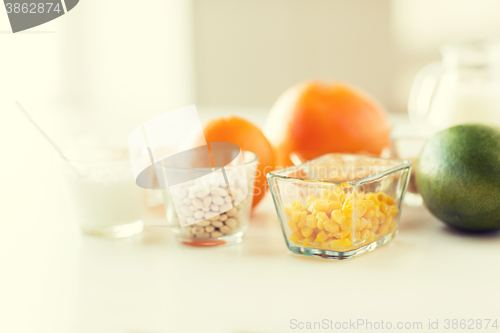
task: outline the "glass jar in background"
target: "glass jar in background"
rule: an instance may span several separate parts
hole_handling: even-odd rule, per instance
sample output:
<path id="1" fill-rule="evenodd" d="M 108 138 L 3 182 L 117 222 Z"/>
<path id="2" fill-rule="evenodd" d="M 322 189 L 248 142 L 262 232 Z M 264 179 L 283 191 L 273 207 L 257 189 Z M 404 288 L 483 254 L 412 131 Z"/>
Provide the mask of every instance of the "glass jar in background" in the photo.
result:
<path id="1" fill-rule="evenodd" d="M 419 135 L 430 136 L 439 131 L 458 124 L 467 123 L 482 123 L 492 125 L 500 125 L 500 38 L 448 44 L 441 47 L 442 62 L 430 64 L 422 69 L 415 79 L 411 90 L 408 107 L 410 118 L 413 124 L 419 130 Z"/>
<path id="2" fill-rule="evenodd" d="M 176 193 L 172 194 L 168 187 L 162 191 L 165 204 L 165 209 L 167 220 L 167 225 L 172 228 L 178 240 L 185 245 L 198 246 L 216 246 L 241 242 L 244 233 L 248 226 L 252 206 L 254 185 L 258 162 L 257 156 L 250 152 L 243 152 L 243 158 L 245 165 L 246 178 L 241 178 L 236 172 L 242 169 L 235 165 L 229 165 L 224 168 L 232 193 L 228 193 L 224 179 L 217 179 L 215 172 L 209 182 L 205 183 L 196 180 L 186 183 L 184 187 L 186 191 L 181 197 Z M 232 205 L 231 197 L 237 195 L 236 191 L 241 190 L 245 186 L 248 190 L 247 195 L 244 200 L 230 210 L 219 214 L 217 210 L 224 205 Z M 205 220 L 181 228 L 179 218 L 189 219 L 190 215 L 195 214 L 207 214 Z M 181 213 L 181 217 L 177 214 L 174 204 L 174 200 L 182 201 L 182 205 L 187 214 Z M 207 174 L 207 170 L 200 169 L 201 174 Z M 189 168 L 185 168 L 187 173 L 193 171 Z M 200 194 L 201 190 L 207 193 Z"/>
<path id="3" fill-rule="evenodd" d="M 65 152 L 71 166 L 66 161 L 62 161 L 63 177 L 70 205 L 75 218 L 78 222 L 82 231 L 87 234 L 116 238 L 131 236 L 142 232 L 143 228 L 142 213 L 142 191 L 136 184 L 132 171 L 127 150 L 105 150 L 96 148 L 86 150 Z"/>
<path id="4" fill-rule="evenodd" d="M 422 149 L 426 143 L 427 139 L 423 137 L 411 136 L 397 136 L 391 138 L 391 157 L 411 161 L 413 165 L 408 185 L 407 192 L 404 198 L 404 203 L 410 206 L 422 206 L 423 201 L 418 189 L 416 181 L 416 171 L 418 158 Z"/>

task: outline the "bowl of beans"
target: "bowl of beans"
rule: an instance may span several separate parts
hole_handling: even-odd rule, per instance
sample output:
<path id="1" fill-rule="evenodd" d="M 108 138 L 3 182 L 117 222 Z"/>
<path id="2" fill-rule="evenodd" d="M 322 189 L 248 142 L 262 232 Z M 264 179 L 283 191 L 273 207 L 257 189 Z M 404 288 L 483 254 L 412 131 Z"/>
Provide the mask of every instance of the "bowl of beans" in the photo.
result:
<path id="1" fill-rule="evenodd" d="M 380 158 L 368 156 L 347 154 L 328 154 L 296 166 L 271 172 L 267 176 L 275 206 L 287 247 L 295 254 L 339 260 L 349 259 L 373 250 L 389 242 L 397 233 L 403 200 L 407 189 L 411 172 L 412 163 L 408 160 Z"/>
<path id="2" fill-rule="evenodd" d="M 172 190 L 164 190 L 163 194 L 168 224 L 173 230 L 178 240 L 185 245 L 198 246 L 215 246 L 241 242 L 243 234 L 247 228 L 251 210 L 255 177 L 259 157 L 250 152 L 242 151 L 244 168 L 240 165 L 228 165 L 224 167 L 224 173 L 214 172 L 210 169 L 198 169 L 201 174 L 209 174 L 209 176 L 202 177 L 191 180 Z M 192 170 L 186 168 L 186 172 L 192 172 Z"/>

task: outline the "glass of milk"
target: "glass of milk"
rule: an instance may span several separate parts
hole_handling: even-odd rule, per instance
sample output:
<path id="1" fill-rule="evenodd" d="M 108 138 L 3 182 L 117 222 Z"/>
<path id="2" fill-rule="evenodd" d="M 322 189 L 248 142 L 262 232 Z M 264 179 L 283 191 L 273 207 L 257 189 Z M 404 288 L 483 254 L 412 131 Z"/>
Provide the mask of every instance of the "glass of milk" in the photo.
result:
<path id="1" fill-rule="evenodd" d="M 84 233 L 88 234 L 115 238 L 131 236 L 142 232 L 143 228 L 141 194 L 141 190 L 135 183 L 127 150 L 94 148 L 74 149 L 64 152 L 69 160 L 69 164 L 64 161 L 62 166 L 65 185 L 69 202 L 75 217 Z"/>
<path id="2" fill-rule="evenodd" d="M 419 131 L 419 135 L 430 136 L 439 131 L 452 126 L 465 123 L 480 123 L 500 126 L 500 38 L 495 39 L 480 40 L 447 44 L 441 47 L 442 61 L 428 65 L 422 69 L 415 79 L 411 92 L 408 107 L 410 118 Z"/>

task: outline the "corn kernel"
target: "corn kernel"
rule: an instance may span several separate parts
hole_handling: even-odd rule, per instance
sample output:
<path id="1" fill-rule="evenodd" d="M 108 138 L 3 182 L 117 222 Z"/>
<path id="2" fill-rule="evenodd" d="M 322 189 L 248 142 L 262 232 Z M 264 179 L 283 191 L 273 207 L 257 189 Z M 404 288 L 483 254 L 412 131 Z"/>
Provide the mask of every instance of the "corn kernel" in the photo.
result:
<path id="1" fill-rule="evenodd" d="M 297 200 L 298 201 L 293 202 L 292 205 L 295 209 L 300 210 L 302 210 L 302 206 L 301 202 Z"/>
<path id="2" fill-rule="evenodd" d="M 322 230 L 324 230 L 324 227 L 323 222 L 319 221 L 317 223 L 317 229 L 321 231 Z"/>
<path id="3" fill-rule="evenodd" d="M 358 202 L 357 204 L 356 211 L 356 215 L 357 217 L 361 217 L 365 214 L 367 210 L 367 206 L 363 203 L 362 202 Z"/>
<path id="4" fill-rule="evenodd" d="M 294 223 L 292 219 L 289 219 L 288 221 L 288 225 L 291 231 L 293 232 L 297 232 L 299 229 L 295 223 Z"/>
<path id="5" fill-rule="evenodd" d="M 324 212 L 323 212 L 319 212 L 315 215 L 316 217 L 319 221 L 324 221 L 329 218 L 328 217 Z"/>
<path id="6" fill-rule="evenodd" d="M 387 234 L 388 230 L 388 226 L 384 224 L 380 226 L 377 232 L 378 235 L 385 236 L 383 235 Z"/>
<path id="7" fill-rule="evenodd" d="M 307 201 L 306 199 L 308 205 L 313 203 L 315 201 L 319 199 L 320 198 L 318 198 L 314 196 L 311 195 L 307 197 Z"/>
<path id="8" fill-rule="evenodd" d="M 301 228 L 305 227 L 305 221 L 299 221 L 297 224 L 298 227 Z"/>
<path id="9" fill-rule="evenodd" d="M 311 213 L 311 214 L 315 216 L 320 212 L 318 210 L 314 209 L 313 209 Z"/>
<path id="10" fill-rule="evenodd" d="M 363 200 L 362 202 L 366 205 L 368 209 L 369 209 L 375 206 L 375 202 L 371 200 Z"/>
<path id="11" fill-rule="evenodd" d="M 327 234 L 323 231 L 322 231 L 317 234 L 316 239 L 317 241 L 323 243 L 326 239 L 327 241 L 328 237 Z"/>
<path id="12" fill-rule="evenodd" d="M 304 240 L 306 238 L 302 235 L 301 231 L 297 231 L 297 232 L 292 233 L 291 238 L 293 237 L 295 240 L 300 241 Z"/>
<path id="13" fill-rule="evenodd" d="M 369 209 L 363 216 L 363 217 L 368 218 L 374 217 L 375 215 L 375 210 L 373 209 Z"/>
<path id="14" fill-rule="evenodd" d="M 302 235 L 305 237 L 306 237 L 310 236 L 313 232 L 314 230 L 311 228 L 307 227 L 303 227 L 301 230 Z"/>
<path id="15" fill-rule="evenodd" d="M 301 216 L 301 212 L 297 210 L 292 210 L 291 215 L 293 222 L 298 223 L 300 220 Z"/>
<path id="16" fill-rule="evenodd" d="M 385 201 L 387 204 L 392 205 L 394 204 L 394 199 L 390 196 L 386 196 Z"/>
<path id="17" fill-rule="evenodd" d="M 377 196 L 377 199 L 382 202 L 383 201 L 385 201 L 385 199 L 387 196 L 384 192 L 380 192 Z"/>
<path id="18" fill-rule="evenodd" d="M 328 219 L 323 222 L 324 229 L 328 231 L 329 232 L 335 233 L 339 232 L 340 228 L 338 224 L 331 220 Z"/>
<path id="19" fill-rule="evenodd" d="M 369 235 L 367 240 L 368 242 L 372 242 L 376 240 L 376 234 L 374 232 L 370 231 L 369 230 Z"/>
<path id="20" fill-rule="evenodd" d="M 359 218 L 361 219 L 356 219 L 356 230 L 362 230 L 367 226 L 368 222 L 365 218 Z"/>
<path id="21" fill-rule="evenodd" d="M 397 206 L 391 206 L 389 211 L 389 215 L 393 217 L 396 217 L 398 213 L 398 209 Z"/>
<path id="22" fill-rule="evenodd" d="M 302 211 L 301 214 L 299 223 L 300 222 L 304 222 L 304 224 L 307 216 L 308 216 L 306 211 Z"/>
<path id="23" fill-rule="evenodd" d="M 332 218 L 334 221 L 339 223 L 342 217 L 344 217 L 344 216 L 340 210 L 334 210 L 331 215 L 332 215 Z"/>
<path id="24" fill-rule="evenodd" d="M 352 215 L 354 210 L 352 204 L 344 204 L 343 208 L 342 209 L 342 213 L 344 213 L 344 215 Z"/>
<path id="25" fill-rule="evenodd" d="M 317 228 L 318 224 L 318 222 L 317 218 L 311 215 L 308 215 L 306 218 L 306 220 L 305 225 L 310 228 L 314 229 Z"/>
<path id="26" fill-rule="evenodd" d="M 335 235 L 339 236 L 337 237 L 340 238 L 345 238 L 350 234 L 351 230 L 349 229 L 341 231 Z"/>
<path id="27" fill-rule="evenodd" d="M 294 208 L 292 205 L 288 204 L 284 206 L 284 210 L 287 216 L 291 217 L 292 215 L 292 211 Z"/>
<path id="28" fill-rule="evenodd" d="M 328 204 L 328 211 L 331 212 L 335 210 L 341 209 L 342 207 L 342 203 L 338 201 L 329 201 Z"/>
<path id="29" fill-rule="evenodd" d="M 361 238 L 363 241 L 367 240 L 370 234 L 370 231 L 366 229 L 362 231 L 361 234 Z"/>
<path id="30" fill-rule="evenodd" d="M 316 200 L 314 203 L 314 208 L 319 211 L 321 211 L 323 212 L 328 210 L 328 202 L 326 201 L 320 200 Z"/>
<path id="31" fill-rule="evenodd" d="M 316 233 L 312 233 L 311 235 L 305 238 L 305 242 L 306 241 L 312 244 L 316 243 Z"/>
<path id="32" fill-rule="evenodd" d="M 330 243 L 330 246 L 333 247 L 348 247 L 352 246 L 352 242 L 350 240 L 346 239 L 340 239 L 336 240 L 332 240 Z"/>

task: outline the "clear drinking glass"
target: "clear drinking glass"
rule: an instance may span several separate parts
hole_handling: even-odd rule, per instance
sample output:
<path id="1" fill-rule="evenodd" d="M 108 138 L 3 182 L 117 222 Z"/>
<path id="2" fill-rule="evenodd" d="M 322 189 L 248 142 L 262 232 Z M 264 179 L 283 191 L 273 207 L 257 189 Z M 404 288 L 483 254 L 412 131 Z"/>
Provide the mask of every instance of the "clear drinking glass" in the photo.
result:
<path id="1" fill-rule="evenodd" d="M 141 189 L 136 185 L 127 152 L 113 152 L 109 151 L 98 159 L 76 158 L 69 158 L 70 165 L 63 160 L 63 176 L 71 207 L 75 217 L 84 233 L 115 238 L 131 236 L 143 231 Z"/>
<path id="2" fill-rule="evenodd" d="M 390 241 L 397 232 L 402 203 L 408 184 L 412 163 L 406 160 L 388 159 L 346 154 L 327 154 L 298 166 L 268 173 L 267 177 L 275 205 L 287 246 L 293 253 L 330 259 L 349 259 L 374 249 Z"/>
<path id="3" fill-rule="evenodd" d="M 224 179 L 220 179 L 212 178 L 206 182 L 197 181 L 187 182 L 184 187 L 187 194 L 181 197 L 173 196 L 169 188 L 162 190 L 164 200 L 168 226 L 172 228 L 178 240 L 184 244 L 194 246 L 215 246 L 241 242 L 243 234 L 248 225 L 252 205 L 254 184 L 258 161 L 258 157 L 250 152 L 243 152 L 243 158 L 245 165 L 246 178 L 241 178 L 238 172 L 242 168 L 231 164 L 224 167 L 231 191 L 235 191 L 244 186 L 248 188 L 248 193 L 243 201 L 228 211 L 218 214 L 220 205 L 231 205 L 230 196 L 238 194 L 231 194 L 227 189 Z M 191 212 L 187 211 L 188 214 L 179 216 L 176 211 L 173 200 L 178 200 L 186 210 L 191 210 L 193 215 L 196 212 L 207 214 L 207 219 L 181 228 L 179 218 L 188 219 Z M 184 171 L 191 174 L 194 168 L 175 168 L 177 173 Z M 200 174 L 207 174 L 213 169 L 199 168 Z M 201 198 L 196 195 L 202 190 L 210 193 Z M 202 199 L 207 198 L 209 202 L 206 206 Z M 200 201 L 204 206 L 195 207 Z M 194 200 L 200 200 L 195 205 Z M 172 168 L 163 166 L 166 169 Z"/>

